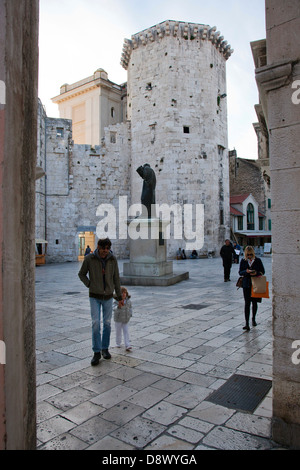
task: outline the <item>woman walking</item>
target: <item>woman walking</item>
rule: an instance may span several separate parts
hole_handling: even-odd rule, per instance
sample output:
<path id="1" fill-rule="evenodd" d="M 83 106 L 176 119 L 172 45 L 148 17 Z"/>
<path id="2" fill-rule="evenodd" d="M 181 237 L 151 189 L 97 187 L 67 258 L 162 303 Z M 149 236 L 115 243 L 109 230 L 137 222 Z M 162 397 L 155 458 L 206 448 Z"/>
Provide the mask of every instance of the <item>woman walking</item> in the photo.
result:
<path id="1" fill-rule="evenodd" d="M 260 258 L 256 257 L 254 250 L 252 246 L 247 246 L 244 251 L 244 258 L 241 260 L 239 270 L 239 275 L 243 277 L 243 291 L 245 303 L 244 311 L 245 315 L 245 326 L 243 327 L 246 331 L 250 330 L 249 324 L 250 314 L 250 306 L 252 302 L 252 325 L 255 326 L 257 325 L 256 320 L 256 316 L 258 305 L 256 304 L 262 300 L 259 298 L 255 298 L 251 297 L 252 277 L 257 276 L 263 275 L 265 271 L 263 264 Z"/>

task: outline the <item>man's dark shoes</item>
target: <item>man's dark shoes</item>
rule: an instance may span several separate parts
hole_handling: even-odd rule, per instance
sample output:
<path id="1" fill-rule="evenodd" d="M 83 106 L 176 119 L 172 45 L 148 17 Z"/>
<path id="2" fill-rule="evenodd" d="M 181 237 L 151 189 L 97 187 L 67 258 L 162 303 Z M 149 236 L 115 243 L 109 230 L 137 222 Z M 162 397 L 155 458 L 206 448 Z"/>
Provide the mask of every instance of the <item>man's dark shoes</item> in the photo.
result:
<path id="1" fill-rule="evenodd" d="M 94 366 L 98 365 L 101 357 L 101 353 L 99 352 L 95 353 L 94 354 L 94 355 L 91 361 L 91 365 Z"/>
<path id="2" fill-rule="evenodd" d="M 103 349 L 102 351 L 102 355 L 104 359 L 110 359 L 111 357 L 110 353 L 109 353 L 108 349 Z"/>

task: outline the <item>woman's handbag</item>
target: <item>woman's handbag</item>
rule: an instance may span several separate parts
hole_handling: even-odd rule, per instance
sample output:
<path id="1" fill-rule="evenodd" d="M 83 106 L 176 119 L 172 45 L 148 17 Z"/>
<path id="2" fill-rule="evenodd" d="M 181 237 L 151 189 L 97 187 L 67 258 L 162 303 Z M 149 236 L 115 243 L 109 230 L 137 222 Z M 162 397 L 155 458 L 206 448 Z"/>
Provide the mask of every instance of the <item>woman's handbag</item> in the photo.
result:
<path id="1" fill-rule="evenodd" d="M 263 293 L 257 293 L 253 291 L 253 284 L 251 287 L 251 297 L 259 299 L 264 298 L 269 298 L 269 284 L 270 283 L 266 282 L 266 291 Z"/>
<path id="2" fill-rule="evenodd" d="M 236 283 L 236 287 L 239 289 L 240 288 L 242 288 L 243 284 L 243 277 L 239 277 Z"/>
<path id="3" fill-rule="evenodd" d="M 267 285 L 266 276 L 262 275 L 260 276 L 255 276 L 251 277 L 253 294 L 254 293 L 257 294 L 261 294 L 265 293 L 267 289 Z"/>

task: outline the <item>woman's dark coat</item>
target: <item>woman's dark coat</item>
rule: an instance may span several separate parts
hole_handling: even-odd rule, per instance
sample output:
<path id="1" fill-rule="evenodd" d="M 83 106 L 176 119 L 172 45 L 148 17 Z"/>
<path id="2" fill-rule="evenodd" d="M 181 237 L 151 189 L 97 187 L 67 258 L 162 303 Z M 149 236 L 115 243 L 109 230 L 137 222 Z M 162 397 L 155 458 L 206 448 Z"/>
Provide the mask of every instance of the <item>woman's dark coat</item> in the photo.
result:
<path id="1" fill-rule="evenodd" d="M 248 263 L 248 260 L 242 259 L 240 263 L 239 271 L 239 275 L 244 277 L 243 278 L 243 288 L 251 288 L 252 283 L 251 281 L 251 277 L 250 273 L 246 273 L 247 269 L 251 269 L 256 271 L 256 276 L 262 275 L 265 274 L 265 270 L 262 262 L 260 258 L 255 257 L 253 264 L 252 263 L 251 268 Z"/>

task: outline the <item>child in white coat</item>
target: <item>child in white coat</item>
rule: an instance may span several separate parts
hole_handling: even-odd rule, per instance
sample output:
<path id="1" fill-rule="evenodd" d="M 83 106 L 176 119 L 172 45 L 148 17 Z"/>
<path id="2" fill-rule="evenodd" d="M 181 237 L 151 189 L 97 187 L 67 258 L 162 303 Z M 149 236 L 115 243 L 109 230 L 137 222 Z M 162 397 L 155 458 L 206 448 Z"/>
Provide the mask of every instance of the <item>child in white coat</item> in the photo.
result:
<path id="1" fill-rule="evenodd" d="M 130 342 L 128 323 L 132 314 L 132 305 L 130 299 L 130 295 L 125 287 L 121 287 L 122 299 L 123 305 L 119 308 L 118 304 L 114 309 L 114 317 L 116 332 L 116 341 L 117 347 L 121 347 L 122 337 L 122 332 L 123 332 L 125 347 L 126 351 L 130 351 L 132 348 Z"/>

